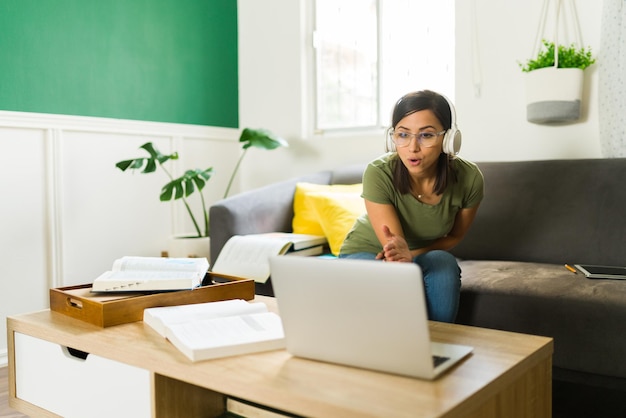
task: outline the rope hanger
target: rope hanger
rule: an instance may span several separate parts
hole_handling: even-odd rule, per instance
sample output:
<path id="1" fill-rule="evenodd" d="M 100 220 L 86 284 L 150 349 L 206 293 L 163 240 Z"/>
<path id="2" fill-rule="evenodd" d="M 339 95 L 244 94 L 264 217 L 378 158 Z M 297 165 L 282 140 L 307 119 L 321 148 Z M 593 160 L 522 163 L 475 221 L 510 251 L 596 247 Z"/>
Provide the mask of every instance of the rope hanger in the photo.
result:
<path id="1" fill-rule="evenodd" d="M 542 42 L 545 38 L 545 28 L 551 0 L 544 0 L 542 6 L 541 15 L 532 53 L 530 57 L 536 57 L 538 54 L 542 46 Z M 555 60 L 554 68 L 558 67 L 559 26 L 561 19 L 561 11 L 565 16 L 566 8 L 565 1 L 561 0 L 555 0 L 555 23 L 553 39 L 554 39 L 555 51 L 554 50 Z M 575 4 L 575 0 L 568 0 L 569 7 L 574 35 L 579 46 L 583 47 L 582 37 L 579 22 Z M 566 31 L 568 29 L 566 17 L 563 17 L 563 25 Z"/>

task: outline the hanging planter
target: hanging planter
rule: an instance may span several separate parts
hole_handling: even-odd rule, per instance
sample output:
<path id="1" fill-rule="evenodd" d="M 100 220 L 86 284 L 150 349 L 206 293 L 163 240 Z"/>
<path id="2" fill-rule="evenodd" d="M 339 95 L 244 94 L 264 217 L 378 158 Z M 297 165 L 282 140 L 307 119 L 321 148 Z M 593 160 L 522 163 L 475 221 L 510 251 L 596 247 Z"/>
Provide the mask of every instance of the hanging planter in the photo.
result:
<path id="1" fill-rule="evenodd" d="M 548 67 L 531 71 L 526 74 L 527 121 L 540 124 L 545 123 L 572 122 L 580 119 L 584 77 L 584 71 L 579 68 L 566 68 Z"/>
<path id="2" fill-rule="evenodd" d="M 542 40 L 543 48 L 539 53 L 533 54 L 535 58 L 527 61 L 526 64 L 520 64 L 521 69 L 525 72 L 525 80 L 527 107 L 527 121 L 540 124 L 573 122 L 581 118 L 581 107 L 584 83 L 584 69 L 593 64 L 595 60 L 592 56 L 590 49 L 582 48 L 578 49 L 572 44 L 569 48 L 558 44 L 558 30 L 559 12 L 562 6 L 561 0 L 558 0 L 556 7 L 555 43 Z M 577 23 L 574 3 L 571 1 L 571 9 L 575 22 L 573 26 L 576 30 L 579 44 L 582 44 Z M 544 27 L 547 16 L 547 0 L 544 3 L 543 15 L 540 29 Z"/>

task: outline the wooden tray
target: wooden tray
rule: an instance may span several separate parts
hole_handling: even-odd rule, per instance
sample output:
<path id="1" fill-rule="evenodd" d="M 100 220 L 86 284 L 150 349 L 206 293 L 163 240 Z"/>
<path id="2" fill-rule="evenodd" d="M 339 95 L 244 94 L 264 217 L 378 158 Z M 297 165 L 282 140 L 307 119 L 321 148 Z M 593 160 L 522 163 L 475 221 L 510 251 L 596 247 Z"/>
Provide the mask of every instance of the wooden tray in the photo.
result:
<path id="1" fill-rule="evenodd" d="M 106 327 L 130 322 L 141 321 L 143 317 L 143 310 L 150 307 L 182 305 L 234 299 L 252 300 L 255 296 L 255 288 L 253 280 L 228 277 L 208 286 L 204 286 L 191 290 L 187 290 L 147 294 L 139 292 L 115 294 L 92 293 L 90 284 L 50 289 L 50 310 L 102 327 Z"/>

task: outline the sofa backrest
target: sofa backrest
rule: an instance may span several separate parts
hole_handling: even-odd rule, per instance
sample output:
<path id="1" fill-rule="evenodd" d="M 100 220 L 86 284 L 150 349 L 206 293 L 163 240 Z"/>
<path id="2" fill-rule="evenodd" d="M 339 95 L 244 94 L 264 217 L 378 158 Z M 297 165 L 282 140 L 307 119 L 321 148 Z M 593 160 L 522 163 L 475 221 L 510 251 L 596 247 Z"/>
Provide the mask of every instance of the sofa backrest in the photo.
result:
<path id="1" fill-rule="evenodd" d="M 580 159 L 576 160 L 565 160 L 477 163 L 485 176 L 485 196 L 474 222 L 464 240 L 452 251 L 458 258 L 471 259 L 510 260 L 553 263 L 585 263 L 589 264 L 626 265 L 626 159 Z"/>
<path id="2" fill-rule="evenodd" d="M 461 259 L 504 260 L 555 263 L 573 263 L 626 265 L 626 159 L 579 159 L 565 160 L 478 163 L 485 177 L 485 196 L 474 222 L 464 240 L 452 252 Z M 211 240 L 211 264 L 225 243 L 232 235 L 278 231 L 290 232 L 293 215 L 293 198 L 297 181 L 324 184 L 352 184 L 361 182 L 364 165 L 356 165 L 333 171 L 325 171 L 284 181 L 239 194 L 219 202 L 210 208 Z"/>
<path id="3" fill-rule="evenodd" d="M 329 184 L 355 184 L 362 183 L 362 176 L 365 169 L 367 165 L 361 164 L 343 167 L 332 172 L 332 176 Z"/>

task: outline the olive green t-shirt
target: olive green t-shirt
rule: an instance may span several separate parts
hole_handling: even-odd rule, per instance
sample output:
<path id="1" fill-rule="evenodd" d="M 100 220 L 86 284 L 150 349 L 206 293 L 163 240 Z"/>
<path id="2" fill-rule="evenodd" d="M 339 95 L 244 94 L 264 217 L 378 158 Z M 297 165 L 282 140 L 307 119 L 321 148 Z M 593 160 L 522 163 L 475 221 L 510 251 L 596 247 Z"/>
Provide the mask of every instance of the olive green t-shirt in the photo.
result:
<path id="1" fill-rule="evenodd" d="M 457 157 L 453 162 L 457 175 L 457 183 L 449 184 L 444 192 L 439 203 L 435 205 L 430 205 L 419 201 L 410 193 L 400 194 L 394 186 L 392 180 L 392 167 L 397 158 L 397 153 L 388 153 L 368 164 L 363 176 L 363 192 L 361 196 L 365 199 L 376 203 L 393 205 L 396 210 L 407 242 L 410 249 L 422 248 L 428 246 L 435 240 L 447 235 L 453 226 L 457 212 L 461 209 L 474 207 L 480 203 L 484 194 L 484 182 L 483 175 L 475 164 Z M 382 246 L 376 236 L 367 214 L 360 216 L 346 237 L 341 249 L 341 254 L 350 254 L 360 252 L 378 253 L 382 250 Z"/>

